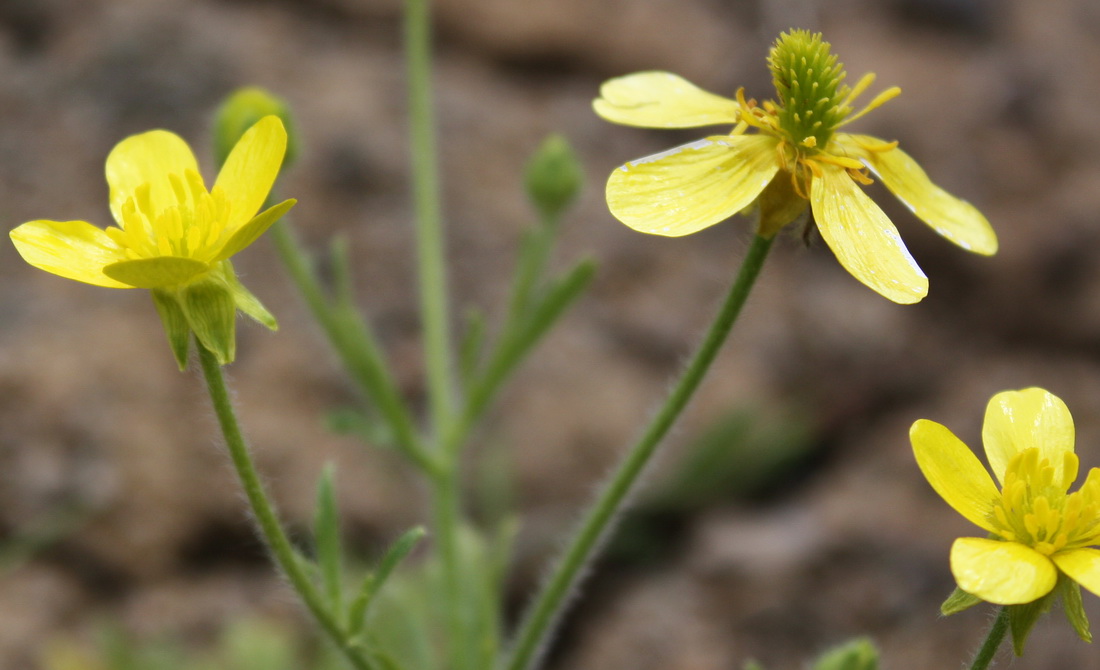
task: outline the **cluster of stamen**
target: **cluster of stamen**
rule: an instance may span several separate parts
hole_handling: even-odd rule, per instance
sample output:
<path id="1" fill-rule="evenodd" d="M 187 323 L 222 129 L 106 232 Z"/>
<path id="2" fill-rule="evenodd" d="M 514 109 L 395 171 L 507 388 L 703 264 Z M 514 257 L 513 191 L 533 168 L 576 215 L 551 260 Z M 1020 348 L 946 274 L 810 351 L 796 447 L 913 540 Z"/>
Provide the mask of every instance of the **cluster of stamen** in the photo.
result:
<path id="1" fill-rule="evenodd" d="M 860 111 L 853 115 L 851 105 L 874 81 L 874 74 L 864 75 L 853 89 L 841 84 L 847 73 L 822 37 L 799 29 L 780 35 L 768 58 L 779 102 L 746 100 L 743 89 L 738 89 L 736 97 L 740 110 L 738 123 L 732 134 L 742 134 L 751 127 L 778 138 L 777 157 L 781 169 L 790 174 L 795 193 L 808 200 L 812 178 L 821 174 L 821 163 L 832 164 L 845 168 L 854 180 L 865 185 L 872 182 L 864 165 L 856 159 L 830 152 L 828 145 L 836 129 L 862 116 L 900 94 L 900 89 L 894 87 L 882 92 Z"/>
<path id="2" fill-rule="evenodd" d="M 212 192 L 207 191 L 200 175 L 191 169 L 181 174 L 170 174 L 169 181 L 177 203 L 156 212 L 150 197 L 150 188 L 148 184 L 141 185 L 122 206 L 120 228 L 107 228 L 108 235 L 123 248 L 129 259 L 143 259 L 161 256 L 175 256 L 210 262 L 221 247 L 220 242 L 229 213 L 230 204 L 220 188 L 215 187 Z"/>
<path id="3" fill-rule="evenodd" d="M 1100 469 L 1093 468 L 1081 488 L 1072 494 L 1067 493 L 1068 487 L 1076 477 L 1078 469 L 1078 458 L 1071 452 L 1064 452 L 1061 477 L 1057 476 L 1056 468 L 1034 448 L 1018 453 L 1007 465 L 1000 499 L 995 502 L 990 520 L 998 536 L 1005 540 L 1024 544 L 1047 556 L 1063 550 L 1094 545 L 1100 540 Z"/>

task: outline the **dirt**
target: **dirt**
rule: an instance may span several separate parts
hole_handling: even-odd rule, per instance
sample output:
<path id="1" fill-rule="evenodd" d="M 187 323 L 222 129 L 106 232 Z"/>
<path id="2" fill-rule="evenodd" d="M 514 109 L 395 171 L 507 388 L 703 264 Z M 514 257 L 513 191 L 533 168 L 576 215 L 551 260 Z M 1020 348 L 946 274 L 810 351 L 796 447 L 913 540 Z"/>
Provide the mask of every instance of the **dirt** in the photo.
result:
<path id="1" fill-rule="evenodd" d="M 614 221 L 602 200 L 604 177 L 619 164 L 703 134 L 613 127 L 592 114 L 589 103 L 605 78 L 645 69 L 671 70 L 714 92 L 769 96 L 764 56 L 778 31 L 794 26 L 823 30 L 854 78 L 869 70 L 904 94 L 859 122 L 857 130 L 899 142 L 939 184 L 977 205 L 996 227 L 1002 248 L 994 259 L 971 256 L 934 235 L 877 185 L 870 191 L 892 217 L 932 284 L 919 306 L 893 306 L 848 276 L 820 241 L 807 248 L 792 234 L 780 240 L 738 327 L 649 479 L 658 491 L 697 435 L 731 412 L 749 410 L 766 423 L 777 409 L 797 413 L 803 452 L 762 482 L 671 510 L 640 500 L 643 525 L 662 551 L 617 553 L 599 565 L 551 655 L 553 669 L 734 669 L 753 656 L 772 668 L 797 668 L 813 652 L 860 634 L 872 635 L 892 670 L 959 667 L 989 624 L 989 607 L 942 619 L 937 607 L 953 586 L 946 559 L 951 540 L 975 531 L 930 490 L 913 462 L 906 434 L 913 419 L 935 418 L 976 447 L 985 403 L 997 391 L 1039 384 L 1064 398 L 1075 415 L 1082 466 L 1100 465 L 1100 206 L 1100 11 L 1090 0 L 834 0 L 830 2 L 675 0 L 439 0 L 436 4 L 436 85 L 452 295 L 458 305 L 502 309 L 518 239 L 534 218 L 520 189 L 523 163 L 548 132 L 563 133 L 588 171 L 585 192 L 566 220 L 555 268 L 588 254 L 601 262 L 596 283 L 509 387 L 481 441 L 509 445 L 524 519 L 510 600 L 519 605 L 584 501 L 647 419 L 709 321 L 749 241 L 748 225 L 739 218 L 681 240 L 642 236 Z M 203 148 L 218 101 L 239 85 L 259 84 L 288 99 L 298 117 L 304 151 L 280 188 L 299 200 L 293 220 L 311 248 L 319 251 L 337 234 L 351 245 L 358 296 L 382 338 L 403 390 L 419 406 L 423 399 L 410 207 L 399 3 L 379 0 L 192 1 L 8 0 L 0 4 L 0 212 L 10 227 L 38 218 L 109 221 L 102 160 L 119 139 L 157 126 L 191 140 L 209 174 L 211 154 Z M 31 669 L 43 644 L 116 618 L 137 635 L 171 634 L 201 644 L 228 621 L 256 611 L 285 616 L 297 610 L 254 540 L 197 375 L 178 373 L 147 294 L 82 286 L 30 268 L 5 244 L 0 266 L 0 538 L 51 535 L 0 577 L 0 666 Z M 367 554 L 425 516 L 424 492 L 397 457 L 326 430 L 326 412 L 356 403 L 355 394 L 282 271 L 270 242 L 262 239 L 236 262 L 243 279 L 281 320 L 277 335 L 243 323 L 231 381 L 260 465 L 291 525 L 304 528 L 312 514 L 313 487 L 324 462 L 335 462 L 348 535 Z M 1093 668 L 1095 655 L 1056 614 L 1038 625 L 1020 668 Z"/>

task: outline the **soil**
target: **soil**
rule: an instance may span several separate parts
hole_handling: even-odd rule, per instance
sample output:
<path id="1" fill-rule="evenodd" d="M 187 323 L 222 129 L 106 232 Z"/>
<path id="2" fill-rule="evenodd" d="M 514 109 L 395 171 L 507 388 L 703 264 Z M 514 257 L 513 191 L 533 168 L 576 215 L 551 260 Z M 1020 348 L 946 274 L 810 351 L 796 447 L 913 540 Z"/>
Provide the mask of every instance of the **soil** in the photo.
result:
<path id="1" fill-rule="evenodd" d="M 584 502 L 653 411 L 710 319 L 749 242 L 748 224 L 740 218 L 679 240 L 636 234 L 612 219 L 603 200 L 604 177 L 620 163 L 701 136 L 697 131 L 651 131 L 609 125 L 589 107 L 603 79 L 640 70 L 667 69 L 717 93 L 770 97 L 764 55 L 779 31 L 794 26 L 823 31 L 854 79 L 871 70 L 904 94 L 858 122 L 858 130 L 901 143 L 940 185 L 980 207 L 998 231 L 1001 248 L 993 259 L 968 254 L 933 234 L 877 184 L 870 188 L 931 280 L 930 295 L 917 306 L 892 305 L 849 277 L 819 240 L 806 247 L 793 233 L 780 239 L 737 329 L 655 467 L 622 540 L 595 569 L 550 658 L 551 669 L 718 670 L 757 658 L 769 668 L 799 668 L 815 652 L 861 634 L 873 636 L 892 670 L 960 667 L 990 622 L 989 606 L 944 619 L 937 608 L 953 587 L 946 556 L 953 538 L 976 531 L 933 493 L 915 466 L 906 435 L 912 420 L 931 417 L 977 447 L 985 403 L 997 391 L 1036 385 L 1060 395 L 1074 412 L 1083 468 L 1100 464 L 1100 7 L 1089 0 L 743 0 L 439 0 L 435 3 L 436 89 L 452 298 L 498 315 L 505 303 L 515 248 L 534 218 L 521 190 L 524 161 L 549 132 L 568 137 L 588 172 L 584 194 L 564 222 L 555 269 L 588 255 L 601 263 L 594 285 L 508 387 L 479 443 L 507 446 L 523 519 L 509 601 L 518 609 Z M 109 222 L 102 160 L 121 137 L 160 126 L 191 140 L 210 174 L 206 142 L 217 103 L 238 86 L 261 85 L 290 101 L 304 148 L 280 189 L 300 201 L 292 215 L 303 239 L 318 253 L 337 235 L 351 248 L 358 297 L 379 334 L 404 392 L 419 408 L 423 396 L 408 176 L 400 2 L 377 0 L 5 0 L 0 3 L 0 213 L 10 228 L 36 218 Z M 298 609 L 255 541 L 197 374 L 179 374 L 145 292 L 102 290 L 33 270 L 7 244 L 0 247 L 0 544 L 15 552 L 39 539 L 0 576 L 0 667 L 36 668 L 44 645 L 115 619 L 137 637 L 169 634 L 202 645 L 228 622 L 255 613 L 294 618 Z M 347 536 L 367 556 L 425 517 L 424 491 L 397 456 L 327 430 L 325 415 L 357 398 L 283 272 L 270 241 L 261 240 L 234 261 L 244 281 L 281 320 L 278 334 L 242 321 L 231 382 L 260 466 L 292 527 L 307 527 L 320 469 L 335 462 Z M 698 438 L 730 415 L 744 416 L 792 451 L 756 476 L 701 495 L 669 484 Z M 1057 611 L 1039 624 L 1017 668 L 1100 668 Z M 744 448 L 740 457 L 759 460 L 765 441 Z M 1086 609 L 1097 619 L 1097 598 L 1086 594 Z"/>

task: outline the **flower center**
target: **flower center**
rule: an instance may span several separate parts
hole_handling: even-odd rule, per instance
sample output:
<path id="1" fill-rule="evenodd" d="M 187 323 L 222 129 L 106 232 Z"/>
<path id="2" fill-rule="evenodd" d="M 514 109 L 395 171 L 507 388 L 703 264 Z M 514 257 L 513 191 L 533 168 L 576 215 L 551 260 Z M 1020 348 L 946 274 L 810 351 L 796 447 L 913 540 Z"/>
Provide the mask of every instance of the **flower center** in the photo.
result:
<path id="1" fill-rule="evenodd" d="M 1041 458 L 1038 448 L 1031 448 L 1017 454 L 1007 465 L 1000 499 L 995 503 L 991 520 L 998 535 L 1005 540 L 1022 543 L 1048 556 L 1062 550 L 1093 545 L 1100 539 L 1100 469 L 1094 468 L 1080 489 L 1072 494 L 1067 494 L 1068 485 L 1076 478 L 1078 460 L 1072 452 L 1066 452 L 1061 479 L 1057 478 L 1056 470 L 1047 458 Z"/>
<path id="2" fill-rule="evenodd" d="M 141 185 L 122 206 L 120 228 L 108 227 L 107 232 L 115 242 L 124 248 L 129 259 L 139 259 L 166 256 L 184 257 L 209 262 L 220 247 L 217 245 L 229 213 L 229 203 L 221 189 L 216 187 L 211 193 L 207 191 L 200 175 L 196 171 L 188 170 L 181 174 L 168 175 L 175 202 L 158 211 L 151 200 L 149 184 Z"/>
<path id="3" fill-rule="evenodd" d="M 780 128 L 794 145 L 824 148 L 836 128 L 852 111 L 847 104 L 850 89 L 841 83 L 847 75 L 842 64 L 838 63 L 829 43 L 822 40 L 820 33 L 810 33 L 804 30 L 793 30 L 780 35 L 770 53 L 768 61 L 780 103 L 776 111 Z"/>

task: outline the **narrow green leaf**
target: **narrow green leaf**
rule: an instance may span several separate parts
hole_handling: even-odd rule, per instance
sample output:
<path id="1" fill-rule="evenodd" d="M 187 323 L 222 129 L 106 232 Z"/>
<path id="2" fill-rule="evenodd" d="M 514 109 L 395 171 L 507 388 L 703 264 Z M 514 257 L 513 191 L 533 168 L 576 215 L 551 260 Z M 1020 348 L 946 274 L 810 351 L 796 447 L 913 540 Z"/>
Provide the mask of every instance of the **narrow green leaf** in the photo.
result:
<path id="1" fill-rule="evenodd" d="M 375 596 L 383 586 L 394 570 L 426 534 L 426 530 L 422 527 L 418 526 L 407 531 L 391 545 L 380 561 L 376 570 L 365 578 L 355 598 L 350 605 L 348 616 L 349 625 L 348 630 L 354 635 L 359 633 L 363 628 L 369 607 Z"/>
<path id="2" fill-rule="evenodd" d="M 877 670 L 879 663 L 879 654 L 874 644 L 868 638 L 858 638 L 828 650 L 819 657 L 813 666 L 814 670 Z"/>
<path id="3" fill-rule="evenodd" d="M 596 265 L 591 259 L 580 262 L 550 287 L 540 302 L 533 308 L 525 324 L 511 337 L 502 342 L 471 392 L 467 416 L 475 420 L 481 414 L 500 387 L 532 348 L 588 285 L 594 276 Z"/>
<path id="4" fill-rule="evenodd" d="M 371 446 L 389 448 L 396 447 L 395 437 L 391 428 L 383 421 L 369 414 L 364 410 L 348 407 L 334 409 L 328 413 L 326 419 L 326 424 L 329 430 L 335 433 L 354 436 Z"/>
<path id="5" fill-rule="evenodd" d="M 327 464 L 322 471 L 321 476 L 318 482 L 316 508 L 314 520 L 314 538 L 318 564 L 320 569 L 323 592 L 328 599 L 330 607 L 340 620 L 343 614 L 342 589 L 342 550 L 339 526 L 339 517 L 335 493 L 333 465 Z"/>
<path id="6" fill-rule="evenodd" d="M 533 309 L 526 331 L 527 338 L 537 340 L 561 316 L 564 311 L 580 294 L 593 279 L 597 264 L 589 258 L 581 261 L 551 285 L 542 299 Z"/>

